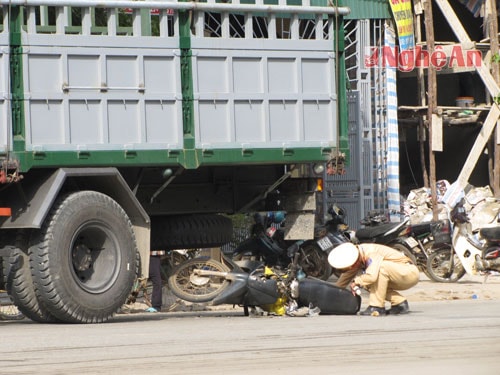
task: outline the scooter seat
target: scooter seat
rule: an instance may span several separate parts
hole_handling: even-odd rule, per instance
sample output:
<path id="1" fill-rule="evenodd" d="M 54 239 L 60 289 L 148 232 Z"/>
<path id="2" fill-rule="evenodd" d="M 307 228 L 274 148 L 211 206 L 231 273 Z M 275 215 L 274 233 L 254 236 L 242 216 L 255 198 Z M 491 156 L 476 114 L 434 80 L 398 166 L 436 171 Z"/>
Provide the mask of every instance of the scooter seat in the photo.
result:
<path id="1" fill-rule="evenodd" d="M 418 236 L 430 233 L 431 231 L 431 223 L 433 222 L 422 222 L 420 223 L 411 225 L 411 230 L 414 235 Z"/>
<path id="2" fill-rule="evenodd" d="M 356 238 L 361 242 L 368 240 L 372 240 L 376 243 L 376 237 L 382 236 L 382 235 L 401 226 L 405 223 L 386 223 L 370 227 L 362 228 L 356 231 Z"/>
<path id="3" fill-rule="evenodd" d="M 500 241 L 500 226 L 496 226 L 492 227 L 487 227 L 481 228 L 479 232 L 481 237 L 482 237 L 487 240 L 492 241 Z"/>

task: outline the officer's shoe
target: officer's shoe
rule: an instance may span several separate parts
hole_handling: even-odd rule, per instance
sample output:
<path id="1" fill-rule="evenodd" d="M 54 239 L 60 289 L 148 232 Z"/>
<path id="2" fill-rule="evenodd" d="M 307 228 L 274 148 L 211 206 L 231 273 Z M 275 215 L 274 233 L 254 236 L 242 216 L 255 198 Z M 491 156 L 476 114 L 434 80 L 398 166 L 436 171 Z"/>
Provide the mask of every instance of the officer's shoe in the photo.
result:
<path id="1" fill-rule="evenodd" d="M 387 311 L 387 314 L 394 315 L 402 314 L 406 314 L 409 313 L 409 305 L 407 300 L 406 300 L 401 303 L 393 306 Z"/>
<path id="2" fill-rule="evenodd" d="M 386 311 L 385 308 L 381 307 L 372 306 L 368 306 L 365 311 L 360 312 L 360 315 L 367 316 L 384 316 L 386 315 Z"/>

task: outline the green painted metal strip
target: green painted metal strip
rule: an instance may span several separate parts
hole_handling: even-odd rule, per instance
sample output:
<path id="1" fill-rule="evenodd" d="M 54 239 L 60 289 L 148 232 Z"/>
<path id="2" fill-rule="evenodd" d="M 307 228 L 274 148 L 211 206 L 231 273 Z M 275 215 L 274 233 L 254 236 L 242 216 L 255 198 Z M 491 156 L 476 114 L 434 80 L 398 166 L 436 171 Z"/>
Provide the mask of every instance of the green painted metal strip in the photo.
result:
<path id="1" fill-rule="evenodd" d="M 23 53 L 23 49 L 21 39 L 21 30 L 23 17 L 22 8 L 17 6 L 13 6 L 10 11 L 10 68 L 11 90 L 12 101 L 11 104 L 13 132 L 13 147 L 15 151 L 23 151 L 25 148 L 25 129 L 24 125 L 25 121 L 24 110 L 24 95 L 23 72 L 23 63 L 22 59 Z"/>
<path id="2" fill-rule="evenodd" d="M 14 157 L 20 161 L 21 172 L 27 172 L 30 168 L 53 167 L 69 167 L 114 166 L 118 167 L 135 166 L 169 166 L 182 165 L 192 168 L 210 165 L 235 165 L 266 164 L 270 163 L 279 164 L 318 162 L 322 160 L 327 160 L 331 153 L 331 148 L 250 149 L 238 149 L 182 150 L 151 150 L 109 151 L 50 151 L 28 152 L 14 152 Z"/>
<path id="3" fill-rule="evenodd" d="M 181 54 L 181 78 L 182 100 L 183 131 L 184 141 L 184 150 L 193 150 L 195 146 L 194 102 L 193 81 L 191 41 L 191 20 L 190 13 L 186 11 L 179 11 L 179 46 Z M 187 152 L 186 157 L 187 162 L 186 168 L 197 168 L 197 162 L 193 152 Z"/>
<path id="4" fill-rule="evenodd" d="M 348 119 L 348 113 L 347 88 L 348 84 L 347 73 L 345 63 L 345 35 L 343 18 L 339 15 L 336 31 L 336 35 L 338 38 L 338 42 L 335 48 L 336 50 L 338 47 L 337 56 L 337 62 L 338 66 L 337 77 L 338 105 L 339 137 L 339 151 L 346 154 L 346 160 L 349 161 L 349 156 Z"/>
<path id="5" fill-rule="evenodd" d="M 388 19 L 392 17 L 389 4 L 389 0 L 338 0 L 338 2 L 334 0 L 333 4 L 340 6 L 345 6 L 350 8 L 350 13 L 344 18 L 349 19 Z"/>

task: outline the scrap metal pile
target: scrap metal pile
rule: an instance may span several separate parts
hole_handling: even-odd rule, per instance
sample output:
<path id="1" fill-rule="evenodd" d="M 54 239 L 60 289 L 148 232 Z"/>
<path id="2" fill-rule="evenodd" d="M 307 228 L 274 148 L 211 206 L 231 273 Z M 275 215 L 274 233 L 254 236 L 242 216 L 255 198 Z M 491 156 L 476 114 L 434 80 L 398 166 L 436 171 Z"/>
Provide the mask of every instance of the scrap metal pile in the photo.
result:
<path id="1" fill-rule="evenodd" d="M 469 218 L 473 231 L 479 228 L 495 223 L 500 209 L 500 200 L 495 198 L 489 186 L 483 187 L 470 187 L 464 197 L 465 201 L 465 208 Z M 430 188 L 422 188 L 411 190 L 404 204 L 404 214 L 410 218 L 411 224 L 419 224 L 417 223 L 432 221 L 433 211 Z M 448 210 L 442 200 L 446 192 L 450 185 L 447 180 L 439 180 L 437 184 L 438 218 L 440 220 L 448 219 Z"/>

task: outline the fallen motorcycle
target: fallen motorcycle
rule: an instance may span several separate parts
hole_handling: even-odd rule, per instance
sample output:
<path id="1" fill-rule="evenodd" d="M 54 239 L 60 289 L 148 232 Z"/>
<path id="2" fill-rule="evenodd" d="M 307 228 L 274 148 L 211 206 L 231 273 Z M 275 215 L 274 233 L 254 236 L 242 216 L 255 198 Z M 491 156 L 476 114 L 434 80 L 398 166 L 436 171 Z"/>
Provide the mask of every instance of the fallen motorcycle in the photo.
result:
<path id="1" fill-rule="evenodd" d="M 284 239 L 284 231 L 277 225 L 271 225 L 270 221 L 274 224 L 280 224 L 282 221 L 269 213 L 265 215 L 257 214 L 253 215 L 255 223 L 252 227 L 250 237 L 242 242 L 233 252 L 232 259 L 236 261 L 247 259 L 263 262 L 267 266 L 277 268 L 287 268 L 290 264 L 291 260 L 287 253 L 288 246 L 296 246 L 299 255 L 298 264 L 308 277 L 309 276 L 325 280 L 329 278 L 331 274 L 331 267 L 328 263 L 327 258 L 328 254 L 319 247 L 315 240 L 297 241 Z"/>
<path id="2" fill-rule="evenodd" d="M 247 316 L 250 308 L 258 308 L 264 311 L 278 315 L 290 314 L 302 307 L 313 308 L 323 314 L 334 314 L 341 315 L 356 314 L 359 310 L 361 303 L 361 298 L 345 289 L 337 287 L 325 281 L 307 277 L 298 264 L 299 254 L 295 246 L 289 250 L 293 260 L 286 269 L 267 267 L 262 263 L 249 261 L 237 262 L 231 260 L 223 255 L 220 262 L 210 259 L 194 259 L 178 266 L 169 279 L 169 285 L 178 297 L 191 302 L 209 302 L 213 305 L 228 304 L 242 306 Z"/>

